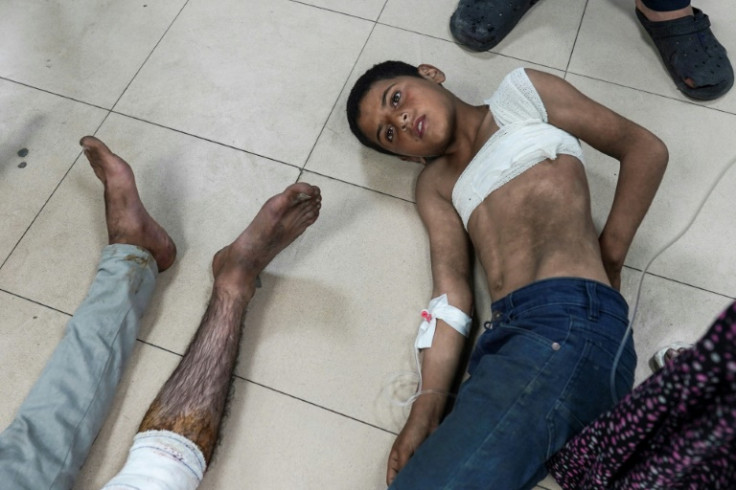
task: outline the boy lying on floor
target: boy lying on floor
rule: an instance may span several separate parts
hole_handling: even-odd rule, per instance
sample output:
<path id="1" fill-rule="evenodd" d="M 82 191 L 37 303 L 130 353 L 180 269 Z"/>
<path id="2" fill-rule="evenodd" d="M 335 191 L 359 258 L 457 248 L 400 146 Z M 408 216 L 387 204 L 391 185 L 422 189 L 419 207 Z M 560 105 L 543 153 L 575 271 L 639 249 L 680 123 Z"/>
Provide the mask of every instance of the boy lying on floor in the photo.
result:
<path id="1" fill-rule="evenodd" d="M 650 205 L 665 171 L 668 155 L 665 145 L 652 133 L 584 96 L 567 82 L 555 76 L 527 68 L 512 71 L 485 105 L 469 105 L 442 86 L 446 76 L 437 67 L 389 61 L 375 66 L 358 79 L 348 99 L 347 114 L 351 130 L 362 143 L 381 152 L 426 164 L 416 183 L 416 205 L 429 235 L 434 299 L 430 304 L 417 346 L 424 348 L 421 392 L 389 455 L 387 481 L 394 488 L 532 488 L 545 474 L 544 462 L 587 424 L 615 404 L 609 383 L 614 357 L 627 327 L 628 306 L 618 291 L 621 268 L 636 231 Z M 493 301 L 491 322 L 475 347 L 468 368 L 470 377 L 461 387 L 452 412 L 441 420 L 468 331 L 473 300 L 470 288 L 472 245 L 482 264 Z M 578 138 L 621 162 L 613 205 L 600 235 L 592 222 L 589 192 Z M 620 397 L 631 390 L 636 357 L 630 337 L 616 370 L 616 393 Z"/>

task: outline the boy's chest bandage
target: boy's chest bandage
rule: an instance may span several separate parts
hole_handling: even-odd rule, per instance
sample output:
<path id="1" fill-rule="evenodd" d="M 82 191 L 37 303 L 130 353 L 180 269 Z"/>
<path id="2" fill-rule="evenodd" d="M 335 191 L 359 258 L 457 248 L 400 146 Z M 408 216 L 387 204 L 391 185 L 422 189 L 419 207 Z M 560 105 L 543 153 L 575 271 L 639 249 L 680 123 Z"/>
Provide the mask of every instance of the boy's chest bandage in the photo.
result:
<path id="1" fill-rule="evenodd" d="M 559 154 L 569 154 L 583 161 L 582 149 L 578 140 L 568 133 L 548 123 L 546 109 L 539 95 L 523 69 L 519 68 L 508 74 L 494 95 L 487 102 L 499 128 L 482 147 L 467 166 L 456 182 L 452 194 L 452 202 L 461 218 L 466 229 L 472 212 L 494 191 L 538 163 L 548 159 L 554 160 Z"/>

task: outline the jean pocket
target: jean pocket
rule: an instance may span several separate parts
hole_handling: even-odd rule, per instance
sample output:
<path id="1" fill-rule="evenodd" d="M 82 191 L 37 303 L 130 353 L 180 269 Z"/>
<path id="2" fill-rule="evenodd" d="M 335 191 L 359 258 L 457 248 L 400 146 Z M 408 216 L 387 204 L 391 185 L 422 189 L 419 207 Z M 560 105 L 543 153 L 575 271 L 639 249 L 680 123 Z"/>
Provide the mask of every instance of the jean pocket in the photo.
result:
<path id="1" fill-rule="evenodd" d="M 504 331 L 529 338 L 549 348 L 557 349 L 566 342 L 569 337 L 572 326 L 572 320 L 569 316 L 563 315 L 554 317 L 550 316 L 539 318 L 528 317 L 523 319 L 515 318 L 507 322 L 500 324 L 498 328 Z"/>
<path id="2" fill-rule="evenodd" d="M 554 408 L 547 417 L 548 443 L 546 458 L 549 459 L 564 446 L 567 441 L 582 431 L 586 424 L 575 415 L 563 402 L 558 400 Z"/>
<path id="3" fill-rule="evenodd" d="M 586 341 L 583 345 L 577 362 L 570 372 L 567 382 L 547 420 L 550 433 L 550 450 L 559 449 L 566 439 L 575 435 L 585 426 L 615 405 L 615 401 L 612 396 L 610 383 L 612 363 L 611 357 L 597 346 L 594 342 Z M 625 368 L 623 372 L 619 368 L 615 381 L 615 389 L 619 396 L 629 390 L 633 375 Z"/>
<path id="4" fill-rule="evenodd" d="M 512 359 L 516 362 L 523 365 L 527 364 L 534 369 L 543 364 L 557 351 L 564 340 L 564 335 L 559 335 L 560 343 L 528 329 L 506 323 L 496 325 L 481 335 L 471 356 L 467 372 L 472 375 L 477 365 L 487 355 L 500 355 L 507 359 Z"/>

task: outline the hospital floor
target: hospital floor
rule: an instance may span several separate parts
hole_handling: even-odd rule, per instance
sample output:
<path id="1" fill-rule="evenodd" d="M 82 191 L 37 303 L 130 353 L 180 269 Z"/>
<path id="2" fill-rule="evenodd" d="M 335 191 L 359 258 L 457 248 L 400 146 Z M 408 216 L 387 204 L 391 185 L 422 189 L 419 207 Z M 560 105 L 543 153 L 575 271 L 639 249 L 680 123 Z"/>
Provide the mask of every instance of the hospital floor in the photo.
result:
<path id="1" fill-rule="evenodd" d="M 232 399 L 219 450 L 203 482 L 203 489 L 384 489 L 386 457 L 408 411 L 393 402 L 410 391 L 410 378 L 396 376 L 412 371 L 412 340 L 431 292 L 427 238 L 415 209 L 413 187 L 421 167 L 363 149 L 350 134 L 344 115 L 346 95 L 356 77 L 377 62 L 389 59 L 433 63 L 447 74 L 446 86 L 468 101 L 481 104 L 510 70 L 523 65 L 561 75 L 591 97 L 655 132 L 670 147 L 670 168 L 627 256 L 622 292 L 633 305 L 641 272 L 649 259 L 685 226 L 722 169 L 736 156 L 736 89 L 715 102 L 695 103 L 677 92 L 652 44 L 635 19 L 632 1 L 543 0 L 532 9 L 510 35 L 490 53 L 470 53 L 452 41 L 447 22 L 458 0 L 184 0 L 92 1 L 3 0 L 0 4 L 0 257 L 0 426 L 6 426 L 63 334 L 66 322 L 84 297 L 106 239 L 102 192 L 77 143 L 81 136 L 94 133 L 134 167 L 144 204 L 178 243 L 177 265 L 162 275 L 111 411 L 74 488 L 96 489 L 120 468 L 143 413 L 182 355 L 202 315 L 211 287 L 210 259 L 215 252 L 237 236 L 268 197 L 299 180 L 321 187 L 324 203 L 319 221 L 269 266 L 247 316 Z M 674 340 L 694 341 L 736 294 L 736 224 L 733 193 L 736 169 L 718 183 L 691 229 L 652 264 L 643 283 L 634 333 L 638 354 L 637 383 L 648 375 L 647 359 L 658 348 Z M 584 147 L 595 223 L 603 225 L 613 196 L 618 162 Z M 736 3 L 704 0 L 695 4 L 709 14 L 715 33 L 736 60 Z M 489 317 L 487 287 L 477 280 L 477 324 Z M 549 477 L 538 488 L 559 488 Z"/>

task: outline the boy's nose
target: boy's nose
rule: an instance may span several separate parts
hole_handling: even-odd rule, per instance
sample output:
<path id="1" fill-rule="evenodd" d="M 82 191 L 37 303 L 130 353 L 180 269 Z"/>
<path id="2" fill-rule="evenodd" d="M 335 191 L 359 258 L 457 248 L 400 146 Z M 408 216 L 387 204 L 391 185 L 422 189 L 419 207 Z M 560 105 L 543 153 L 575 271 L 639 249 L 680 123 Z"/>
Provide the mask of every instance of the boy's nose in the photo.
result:
<path id="1" fill-rule="evenodd" d="M 409 123 L 409 117 L 408 113 L 404 112 L 403 112 L 399 114 L 399 120 L 397 126 L 401 128 L 401 130 L 406 130 Z"/>

